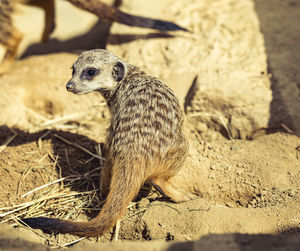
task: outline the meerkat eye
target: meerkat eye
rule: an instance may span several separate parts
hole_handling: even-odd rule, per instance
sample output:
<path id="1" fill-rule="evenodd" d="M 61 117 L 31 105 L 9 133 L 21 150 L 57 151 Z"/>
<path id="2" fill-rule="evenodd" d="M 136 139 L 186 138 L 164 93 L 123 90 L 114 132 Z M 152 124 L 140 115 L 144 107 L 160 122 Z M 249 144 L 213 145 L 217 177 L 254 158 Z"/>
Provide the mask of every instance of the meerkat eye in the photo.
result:
<path id="1" fill-rule="evenodd" d="M 94 76 L 96 71 L 94 69 L 90 69 L 87 71 L 87 75 L 90 77 L 93 77 Z"/>
<path id="2" fill-rule="evenodd" d="M 100 71 L 94 68 L 90 68 L 86 69 L 83 73 L 83 78 L 90 80 L 92 80 L 99 72 Z"/>

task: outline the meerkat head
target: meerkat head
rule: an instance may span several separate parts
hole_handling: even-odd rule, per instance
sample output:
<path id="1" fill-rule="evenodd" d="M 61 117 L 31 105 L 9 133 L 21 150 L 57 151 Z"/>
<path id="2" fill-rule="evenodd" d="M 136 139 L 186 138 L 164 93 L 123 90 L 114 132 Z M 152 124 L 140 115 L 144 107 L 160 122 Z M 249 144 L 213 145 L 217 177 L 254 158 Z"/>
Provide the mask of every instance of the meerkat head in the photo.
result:
<path id="1" fill-rule="evenodd" d="M 114 55 L 108 51 L 99 49 L 83 52 L 79 57 L 72 67 L 73 71 L 72 73 L 72 77 L 69 81 L 66 86 L 67 90 L 72 92 L 76 94 L 85 94 L 94 91 L 106 92 L 114 89 L 118 84 L 125 76 L 127 69 L 127 64 L 119 58 Z"/>

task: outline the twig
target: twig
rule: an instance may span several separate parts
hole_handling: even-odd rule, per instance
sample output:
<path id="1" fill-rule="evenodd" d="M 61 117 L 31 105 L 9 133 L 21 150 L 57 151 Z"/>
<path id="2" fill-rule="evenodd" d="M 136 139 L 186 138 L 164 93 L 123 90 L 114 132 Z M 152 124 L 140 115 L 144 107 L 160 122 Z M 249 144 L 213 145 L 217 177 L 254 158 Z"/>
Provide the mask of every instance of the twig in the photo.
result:
<path id="1" fill-rule="evenodd" d="M 45 133 L 40 137 L 39 137 L 38 142 L 38 146 L 40 153 L 42 149 L 42 142 L 43 138 L 47 136 L 51 131 L 49 130 Z"/>
<path id="2" fill-rule="evenodd" d="M 54 157 L 49 151 L 48 153 L 49 157 L 53 160 L 51 161 L 54 161 L 54 167 L 57 166 L 59 170 L 59 177 L 62 178 L 62 168 L 58 162 L 58 154 L 54 159 Z M 61 181 L 61 188 L 63 188 L 63 181 Z"/>
<path id="3" fill-rule="evenodd" d="M 42 124 L 42 127 L 46 127 L 52 125 L 67 121 L 71 119 L 74 119 L 86 114 L 86 112 L 78 112 L 80 113 L 75 113 L 66 115 L 61 117 L 59 117 L 46 121 Z M 104 102 L 97 105 L 92 106 L 89 108 L 95 108 L 104 106 L 107 104 Z"/>
<path id="4" fill-rule="evenodd" d="M 228 127 L 223 118 L 220 114 L 219 117 L 219 118 L 224 127 L 227 132 L 229 139 L 233 140 L 231 139 L 233 139 L 231 133 L 228 128 Z"/>
<path id="5" fill-rule="evenodd" d="M 282 129 L 285 129 L 288 133 L 293 134 L 294 134 L 294 133 L 289 127 L 282 123 L 279 125 L 284 128 Z"/>
<path id="6" fill-rule="evenodd" d="M 4 151 L 4 150 L 8 145 L 8 144 L 12 142 L 13 140 L 17 135 L 17 134 L 14 129 L 10 128 L 9 128 L 13 133 L 13 135 L 11 137 L 7 138 L 5 142 L 0 146 L 0 153 Z"/>
<path id="7" fill-rule="evenodd" d="M 26 177 L 31 170 L 33 170 L 33 167 L 28 168 L 27 170 L 25 170 L 20 179 L 18 184 L 17 195 L 20 195 L 20 190 L 22 182 Z"/>
<path id="8" fill-rule="evenodd" d="M 83 114 L 81 113 L 72 113 L 74 114 L 69 114 L 64 116 L 49 120 L 44 122 L 41 126 L 44 127 L 60 123 L 61 122 L 62 122 L 72 119 L 79 117 L 79 116 Z"/>
<path id="9" fill-rule="evenodd" d="M 224 120 L 222 115 L 219 114 L 219 115 L 209 113 L 201 112 L 194 112 L 196 113 L 192 113 L 187 116 L 194 117 L 201 116 L 205 116 L 218 118 L 221 122 L 223 126 L 227 132 L 229 139 L 232 139 L 232 136 L 230 131 Z"/>
<path id="10" fill-rule="evenodd" d="M 26 193 L 21 196 L 22 198 L 28 196 L 28 195 L 44 188 L 57 183 L 62 181 L 66 179 L 68 177 L 64 177 L 62 178 L 61 178 L 47 184 L 45 184 L 30 191 Z"/>
<path id="11" fill-rule="evenodd" d="M 86 237 L 82 237 L 80 238 L 79 238 L 75 240 L 64 244 L 60 244 L 57 246 L 51 247 L 54 248 L 63 247 L 64 248 L 68 246 L 72 245 L 84 239 L 86 239 Z"/>
<path id="12" fill-rule="evenodd" d="M 119 219 L 116 224 L 115 228 L 114 241 L 118 241 L 120 226 L 120 219 Z"/>
<path id="13" fill-rule="evenodd" d="M 103 103 L 100 103 L 96 105 L 91 106 L 90 108 L 102 107 L 107 105 L 107 103 L 105 102 L 101 102 Z"/>
<path id="14" fill-rule="evenodd" d="M 67 148 L 65 148 L 65 154 L 67 163 L 70 168 L 70 164 L 68 154 Z"/>
<path id="15" fill-rule="evenodd" d="M 105 158 L 102 157 L 91 152 L 85 148 L 76 143 L 73 143 L 60 136 L 56 134 L 54 134 L 55 137 L 61 140 L 67 144 L 68 144 L 83 151 L 88 154 L 100 160 L 104 160 L 105 162 Z"/>

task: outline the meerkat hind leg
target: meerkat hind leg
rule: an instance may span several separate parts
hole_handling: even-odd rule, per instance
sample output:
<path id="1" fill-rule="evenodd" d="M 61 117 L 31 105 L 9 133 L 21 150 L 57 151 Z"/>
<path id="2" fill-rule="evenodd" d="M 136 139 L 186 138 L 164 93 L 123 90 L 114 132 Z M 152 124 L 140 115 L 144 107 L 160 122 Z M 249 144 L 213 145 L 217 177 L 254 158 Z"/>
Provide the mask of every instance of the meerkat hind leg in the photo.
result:
<path id="1" fill-rule="evenodd" d="M 155 178 L 151 180 L 151 181 L 153 185 L 159 192 L 168 197 L 175 202 L 182 202 L 190 200 L 196 197 L 196 196 L 188 192 L 183 192 L 184 189 L 180 189 L 180 188 L 179 184 L 175 184 L 171 179 L 157 178 Z"/>

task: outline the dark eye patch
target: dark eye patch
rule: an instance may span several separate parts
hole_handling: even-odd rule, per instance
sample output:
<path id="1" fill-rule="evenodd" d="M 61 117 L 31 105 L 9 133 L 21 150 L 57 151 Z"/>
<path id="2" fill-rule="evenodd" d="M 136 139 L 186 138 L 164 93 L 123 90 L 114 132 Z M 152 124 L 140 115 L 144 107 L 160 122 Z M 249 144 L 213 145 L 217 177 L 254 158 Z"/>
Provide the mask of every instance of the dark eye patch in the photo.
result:
<path id="1" fill-rule="evenodd" d="M 75 69 L 74 65 L 71 67 L 72 71 L 72 75 L 73 77 L 76 71 L 75 70 Z"/>
<path id="2" fill-rule="evenodd" d="M 92 68 L 88 68 L 83 71 L 80 77 L 82 79 L 92 80 L 95 76 L 99 74 L 99 70 L 95 68 L 91 67 Z"/>

